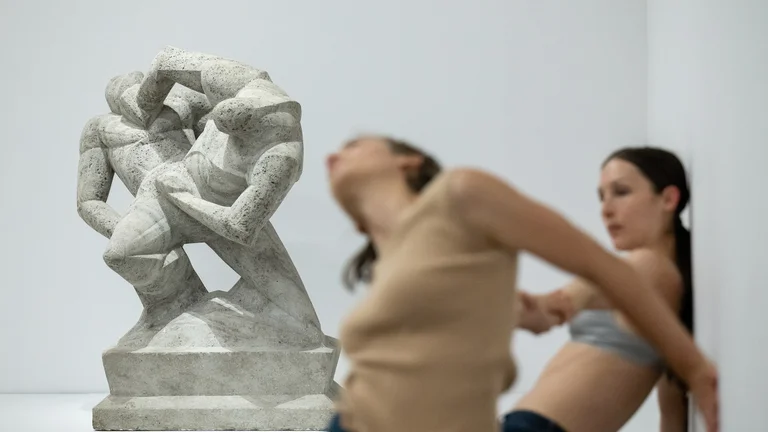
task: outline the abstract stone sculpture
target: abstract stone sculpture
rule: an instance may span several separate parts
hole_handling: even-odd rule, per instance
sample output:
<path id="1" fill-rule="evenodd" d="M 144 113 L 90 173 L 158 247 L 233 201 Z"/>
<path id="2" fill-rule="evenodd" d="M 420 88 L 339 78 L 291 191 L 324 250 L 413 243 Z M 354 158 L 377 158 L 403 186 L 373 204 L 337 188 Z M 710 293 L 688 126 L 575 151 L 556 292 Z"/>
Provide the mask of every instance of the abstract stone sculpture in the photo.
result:
<path id="1" fill-rule="evenodd" d="M 339 353 L 335 339 L 325 336 L 299 275 L 269 220 L 301 174 L 304 161 L 300 105 L 273 83 L 267 73 L 230 59 L 168 47 L 156 56 L 147 73 L 134 72 L 111 79 L 105 93 L 111 112 L 88 121 L 81 138 L 78 178 L 78 212 L 86 223 L 110 240 L 103 258 L 107 265 L 133 286 L 145 308 L 137 324 L 102 356 L 111 394 L 93 410 L 93 427 L 98 430 L 323 430 L 332 413 L 331 400 L 339 389 L 333 378 Z M 242 277 L 229 292 L 208 292 L 195 272 L 182 246 L 202 241 Z M 106 202 L 115 174 L 135 197 L 125 216 L 117 214 Z"/>

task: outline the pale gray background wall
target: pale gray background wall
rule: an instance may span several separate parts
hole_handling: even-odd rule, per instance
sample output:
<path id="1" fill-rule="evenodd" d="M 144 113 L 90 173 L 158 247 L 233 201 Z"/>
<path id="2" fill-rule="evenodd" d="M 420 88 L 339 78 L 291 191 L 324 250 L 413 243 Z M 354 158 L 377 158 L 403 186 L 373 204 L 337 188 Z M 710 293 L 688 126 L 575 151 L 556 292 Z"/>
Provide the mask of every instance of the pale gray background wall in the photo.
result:
<path id="1" fill-rule="evenodd" d="M 155 53 L 167 44 L 231 57 L 268 70 L 275 81 L 303 104 L 307 156 L 304 175 L 272 220 L 302 275 L 327 333 L 336 337 L 341 319 L 360 297 L 347 294 L 339 284 L 339 268 L 362 242 L 328 196 L 321 158 L 358 130 L 392 133 L 424 146 L 448 165 L 471 164 L 491 170 L 561 211 L 603 242 L 607 239 L 601 227 L 595 189 L 600 161 L 615 147 L 646 142 L 646 3 L 638 0 L 526 1 L 466 1 L 435 1 L 225 2 L 175 1 L 151 2 L 1 2 L 0 41 L 5 102 L 2 117 L 4 168 L 2 172 L 2 272 L 0 393 L 106 392 L 100 354 L 137 320 L 141 307 L 131 287 L 105 266 L 100 257 L 107 242 L 81 222 L 74 209 L 79 132 L 89 117 L 107 110 L 102 90 L 113 75 L 147 67 Z M 520 333 L 514 344 L 522 373 L 514 391 L 525 391 L 567 336 L 562 329 L 538 339 Z M 205 247 L 187 247 L 209 289 L 227 289 L 237 278 Z M 522 263 L 521 286 L 534 291 L 550 290 L 566 280 L 566 276 L 526 256 Z M 109 201 L 124 210 L 131 198 L 119 185 Z M 336 376 L 342 380 L 348 368 L 343 357 Z"/>
<path id="2" fill-rule="evenodd" d="M 648 4 L 649 46 L 649 138 L 652 142 L 686 151 L 692 156 L 694 265 L 695 269 L 697 340 L 719 366 L 721 382 L 722 431 L 768 431 L 768 377 L 764 369 L 768 353 L 766 270 L 768 231 L 766 163 L 768 159 L 768 3 L 762 0 L 650 0 Z M 699 423 L 696 432 L 706 431 Z"/>

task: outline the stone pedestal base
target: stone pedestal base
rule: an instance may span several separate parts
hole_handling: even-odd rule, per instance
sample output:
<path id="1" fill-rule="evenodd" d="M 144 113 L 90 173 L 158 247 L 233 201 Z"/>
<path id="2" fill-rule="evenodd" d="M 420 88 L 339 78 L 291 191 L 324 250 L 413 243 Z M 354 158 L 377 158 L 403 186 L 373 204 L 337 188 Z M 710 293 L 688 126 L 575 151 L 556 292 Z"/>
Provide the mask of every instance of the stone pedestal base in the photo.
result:
<path id="1" fill-rule="evenodd" d="M 111 350 L 104 353 L 103 362 L 112 396 L 140 397 L 145 396 L 193 396 L 272 395 L 300 395 L 323 394 L 329 389 L 338 356 L 335 348 L 325 346 L 313 350 L 303 351 L 229 351 L 225 349 L 195 348 L 155 350 L 141 350 L 129 352 Z"/>
<path id="2" fill-rule="evenodd" d="M 292 396 L 188 396 L 108 397 L 93 409 L 93 426 L 96 431 L 121 431 L 125 430 L 148 431 L 171 430 L 176 431 L 195 430 L 216 431 L 221 430 L 244 431 L 279 431 L 324 430 L 329 423 L 333 414 L 333 395 L 319 394 L 296 397 Z"/>
<path id="3" fill-rule="evenodd" d="M 310 350 L 254 349 L 229 349 L 222 347 L 146 347 L 134 350 L 116 347 L 103 353 L 103 362 L 111 394 L 93 409 L 93 428 L 100 431 L 123 431 L 127 430 L 162 431 L 197 430 L 208 431 L 228 430 L 269 431 L 294 430 L 324 430 L 334 413 L 332 401 L 341 389 L 333 379 L 340 352 L 335 339 L 327 336 L 322 346 Z"/>

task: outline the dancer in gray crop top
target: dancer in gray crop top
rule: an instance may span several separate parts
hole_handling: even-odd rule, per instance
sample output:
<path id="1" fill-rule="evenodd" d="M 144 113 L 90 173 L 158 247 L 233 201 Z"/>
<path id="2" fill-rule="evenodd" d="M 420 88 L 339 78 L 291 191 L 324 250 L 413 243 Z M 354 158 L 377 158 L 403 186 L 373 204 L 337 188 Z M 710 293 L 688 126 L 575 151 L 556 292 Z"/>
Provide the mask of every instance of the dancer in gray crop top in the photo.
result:
<path id="1" fill-rule="evenodd" d="M 617 321 L 613 311 L 608 309 L 594 309 L 581 311 L 571 320 L 569 329 L 572 341 L 592 345 L 615 353 L 628 360 L 641 365 L 652 367 L 660 371 L 664 368 L 663 360 L 652 346 L 643 339 L 621 327 Z"/>
<path id="2" fill-rule="evenodd" d="M 548 363 L 531 389 L 518 399 L 514 407 L 504 418 L 503 432 L 527 432 L 537 430 L 577 432 L 616 432 L 626 425 L 655 388 L 659 406 L 661 431 L 687 431 L 688 407 L 686 392 L 667 371 L 659 352 L 642 337 L 624 327 L 610 300 L 599 295 L 596 288 L 576 278 L 559 290 L 541 295 L 521 295 L 530 311 L 546 310 L 536 318 L 545 325 L 559 325 L 568 322 L 571 338 Z M 601 166 L 598 189 L 601 206 L 600 216 L 614 247 L 643 277 L 652 282 L 653 288 L 678 314 L 680 321 L 689 331 L 693 330 L 693 290 L 691 274 L 691 238 L 680 217 L 690 198 L 685 168 L 674 154 L 664 149 L 648 147 L 622 148 L 607 157 Z"/>

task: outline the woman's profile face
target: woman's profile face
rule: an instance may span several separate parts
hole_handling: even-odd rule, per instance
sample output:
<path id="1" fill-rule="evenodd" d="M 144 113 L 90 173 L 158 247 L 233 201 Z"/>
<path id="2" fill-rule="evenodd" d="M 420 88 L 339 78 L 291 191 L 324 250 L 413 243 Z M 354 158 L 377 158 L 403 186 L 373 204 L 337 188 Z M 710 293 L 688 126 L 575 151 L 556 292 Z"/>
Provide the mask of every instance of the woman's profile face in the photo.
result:
<path id="1" fill-rule="evenodd" d="M 616 250 L 631 250 L 655 243 L 669 227 L 676 203 L 669 198 L 675 198 L 668 193 L 657 193 L 652 184 L 635 165 L 620 159 L 613 159 L 606 163 L 601 172 L 598 190 L 602 206 L 602 219 Z"/>
<path id="2" fill-rule="evenodd" d="M 331 189 L 334 196 L 337 200 L 341 200 L 353 193 L 360 186 L 377 177 L 396 176 L 403 175 L 403 170 L 405 158 L 401 155 L 394 153 L 386 140 L 378 137 L 359 137 L 346 143 L 337 151 L 326 158 L 326 166 Z"/>

